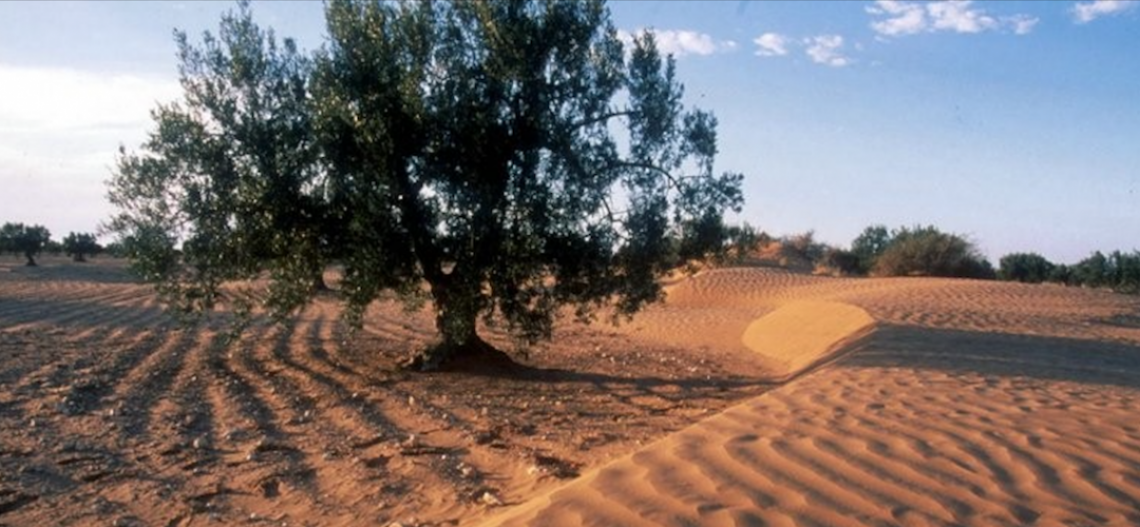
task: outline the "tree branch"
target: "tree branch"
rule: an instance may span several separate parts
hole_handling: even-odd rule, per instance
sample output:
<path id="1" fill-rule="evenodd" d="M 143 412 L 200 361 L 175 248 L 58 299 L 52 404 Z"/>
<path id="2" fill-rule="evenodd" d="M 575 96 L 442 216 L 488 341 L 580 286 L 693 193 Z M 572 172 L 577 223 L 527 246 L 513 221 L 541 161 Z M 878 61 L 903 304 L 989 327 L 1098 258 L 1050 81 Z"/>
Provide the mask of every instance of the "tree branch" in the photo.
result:
<path id="1" fill-rule="evenodd" d="M 571 123 L 569 129 L 574 130 L 587 126 L 604 122 L 617 117 L 630 116 L 638 115 L 641 112 L 630 110 L 623 110 L 619 111 L 613 111 L 604 113 L 594 117 Z"/>

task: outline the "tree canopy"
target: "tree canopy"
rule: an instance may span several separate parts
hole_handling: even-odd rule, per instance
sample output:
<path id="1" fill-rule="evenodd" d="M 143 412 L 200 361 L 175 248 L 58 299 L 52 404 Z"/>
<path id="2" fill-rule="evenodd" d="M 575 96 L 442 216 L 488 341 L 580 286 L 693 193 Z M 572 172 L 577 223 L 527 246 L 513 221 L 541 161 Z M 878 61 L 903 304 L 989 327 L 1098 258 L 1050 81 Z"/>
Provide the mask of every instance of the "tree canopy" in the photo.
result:
<path id="1" fill-rule="evenodd" d="M 276 313 L 288 313 L 313 298 L 313 280 L 331 261 L 343 264 L 342 290 L 350 320 L 356 321 L 366 306 L 390 290 L 411 301 L 426 295 L 434 305 L 441 343 L 421 356 L 415 365 L 429 369 L 453 354 L 482 349 L 475 321 L 501 322 L 524 343 L 549 338 L 559 307 L 569 305 L 585 320 L 606 306 L 625 316 L 662 297 L 657 277 L 678 262 L 677 237 L 686 254 L 700 254 L 724 241 L 723 212 L 742 207 L 741 174 L 714 173 L 717 120 L 708 112 L 685 108 L 673 57 L 662 57 L 650 32 L 623 46 L 602 2 L 386 2 L 333 0 L 325 6 L 329 40 L 311 57 L 254 23 L 247 3 L 223 17 L 218 35 L 206 33 L 198 45 L 177 33 L 183 99 L 154 110 L 155 129 L 137 153 L 123 149 L 108 194 L 118 211 L 108 226 L 120 234 L 137 267 L 175 306 L 188 311 L 212 309 L 225 282 L 268 276 L 272 285 L 264 303 Z"/>
<path id="2" fill-rule="evenodd" d="M 86 262 L 86 256 L 98 254 L 103 249 L 99 244 L 95 235 L 91 233 L 82 233 L 70 232 L 63 240 L 62 245 L 64 252 L 68 255 L 72 257 L 74 262 Z"/>
<path id="3" fill-rule="evenodd" d="M 50 232 L 46 227 L 39 225 L 26 225 L 22 223 L 5 223 L 0 229 L 0 252 L 14 252 L 22 254 L 25 258 L 27 266 L 37 266 L 34 257 L 39 254 L 50 240 Z"/>
<path id="4" fill-rule="evenodd" d="M 991 265 L 972 242 L 962 236 L 943 232 L 933 226 L 919 226 L 911 228 L 903 227 L 891 232 L 879 255 L 875 258 L 871 271 L 876 276 L 928 276 L 991 279 L 996 275 Z M 873 227 L 863 233 L 868 239 L 877 240 L 882 232 Z"/>

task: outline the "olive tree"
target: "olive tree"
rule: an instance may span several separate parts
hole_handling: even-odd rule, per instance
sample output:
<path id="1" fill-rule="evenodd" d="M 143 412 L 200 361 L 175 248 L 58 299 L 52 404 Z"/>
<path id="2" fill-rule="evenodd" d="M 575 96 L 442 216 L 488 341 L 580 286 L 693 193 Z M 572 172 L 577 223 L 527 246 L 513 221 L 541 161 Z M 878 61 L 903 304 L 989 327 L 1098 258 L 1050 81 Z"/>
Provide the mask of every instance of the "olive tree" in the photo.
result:
<path id="1" fill-rule="evenodd" d="M 5 223 L 0 229 L 0 252 L 13 252 L 21 254 L 26 258 L 26 266 L 36 266 L 35 256 L 39 254 L 50 240 L 50 231 L 42 225 L 26 225 L 22 223 Z"/>
<path id="2" fill-rule="evenodd" d="M 90 233 L 81 233 L 71 232 L 62 240 L 62 245 L 64 252 L 76 262 L 86 262 L 86 256 L 98 254 L 103 249 L 98 243 L 96 236 Z"/>
<path id="3" fill-rule="evenodd" d="M 416 357 L 412 365 L 427 370 L 456 355 L 489 350 L 477 333 L 477 320 L 503 324 L 525 344 L 550 337 L 555 317 L 564 305 L 588 321 L 604 308 L 625 317 L 663 296 L 657 278 L 677 262 L 675 235 L 698 232 L 685 251 L 700 252 L 694 243 L 724 241 L 690 225 L 719 225 L 722 212 L 742 206 L 741 174 L 714 174 L 717 121 L 708 111 L 685 109 L 673 57 L 662 57 L 650 32 L 623 46 L 602 2 L 358 2 L 335 0 L 325 6 L 329 41 L 308 61 L 287 41 L 283 51 L 252 22 L 247 5 L 223 19 L 219 38 L 207 34 L 200 49 L 179 38 L 185 100 L 155 111 L 156 130 L 139 155 L 124 153 L 111 185 L 111 198 L 121 211 L 112 222 L 158 282 L 187 308 L 209 308 L 225 282 L 267 272 L 279 294 L 270 296 L 270 308 L 290 310 L 311 298 L 308 276 L 333 260 L 343 265 L 342 291 L 350 320 L 358 323 L 363 309 L 389 291 L 411 300 L 426 294 L 434 307 L 440 342 Z"/>

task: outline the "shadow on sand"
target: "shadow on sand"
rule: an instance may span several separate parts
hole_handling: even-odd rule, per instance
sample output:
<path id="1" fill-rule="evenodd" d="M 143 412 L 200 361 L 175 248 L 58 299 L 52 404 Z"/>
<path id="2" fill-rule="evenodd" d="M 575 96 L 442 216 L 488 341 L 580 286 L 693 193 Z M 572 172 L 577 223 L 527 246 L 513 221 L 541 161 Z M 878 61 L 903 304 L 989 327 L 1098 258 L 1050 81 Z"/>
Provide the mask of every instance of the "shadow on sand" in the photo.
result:
<path id="1" fill-rule="evenodd" d="M 1017 376 L 1133 388 L 1140 388 L 1140 346 L 1122 343 L 1054 337 L 1000 334 L 888 325 L 882 325 L 868 338 L 856 345 L 837 365 L 841 367 L 892 367 L 926 369 L 1009 377 Z"/>

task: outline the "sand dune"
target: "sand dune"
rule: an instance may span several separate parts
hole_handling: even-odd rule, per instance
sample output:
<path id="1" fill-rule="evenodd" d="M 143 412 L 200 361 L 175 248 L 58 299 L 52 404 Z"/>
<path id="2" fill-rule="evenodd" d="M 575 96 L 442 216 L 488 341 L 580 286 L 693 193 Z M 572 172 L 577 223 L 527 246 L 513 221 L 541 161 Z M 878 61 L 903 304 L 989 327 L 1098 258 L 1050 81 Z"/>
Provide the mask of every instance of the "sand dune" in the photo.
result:
<path id="1" fill-rule="evenodd" d="M 840 280 L 791 277 L 768 271 L 733 270 L 734 280 L 714 279 L 692 286 L 683 298 L 699 306 L 720 295 L 738 306 L 770 289 L 779 297 L 838 299 L 863 305 L 880 319 L 872 333 L 848 348 L 839 361 L 668 437 L 487 521 L 488 525 L 1140 525 L 1140 432 L 1135 419 L 1140 393 L 1140 348 L 1137 344 L 1135 300 L 1052 287 L 941 280 Z M 811 303 L 797 302 L 786 318 L 777 311 L 760 320 L 774 336 L 810 315 Z M 818 320 L 826 320 L 836 304 L 816 304 Z M 740 292 L 741 283 L 758 289 Z"/>

